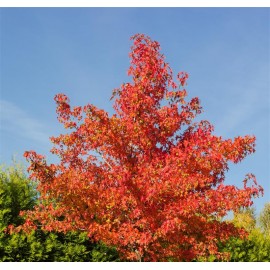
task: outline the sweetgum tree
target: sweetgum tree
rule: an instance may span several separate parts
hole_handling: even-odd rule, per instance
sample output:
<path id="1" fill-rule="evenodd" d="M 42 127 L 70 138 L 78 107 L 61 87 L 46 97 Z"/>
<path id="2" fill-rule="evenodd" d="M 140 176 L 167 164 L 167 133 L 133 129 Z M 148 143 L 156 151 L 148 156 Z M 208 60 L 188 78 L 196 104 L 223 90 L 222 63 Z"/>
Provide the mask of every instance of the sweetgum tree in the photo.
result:
<path id="1" fill-rule="evenodd" d="M 244 235 L 243 229 L 236 228 L 233 224 L 221 221 L 228 211 L 250 206 L 252 197 L 257 196 L 263 191 L 257 183 L 254 175 L 248 174 L 245 179 L 243 188 L 224 184 L 225 176 L 229 162 L 238 163 L 247 155 L 254 152 L 255 137 L 248 136 L 225 140 L 213 134 L 213 126 L 207 121 L 194 122 L 195 117 L 202 111 L 198 97 L 186 101 L 187 93 L 185 87 L 188 74 L 184 72 L 177 73 L 177 84 L 173 79 L 172 71 L 161 53 L 159 43 L 140 33 L 132 37 L 133 43 L 130 54 L 131 64 L 128 73 L 132 78 L 131 82 L 124 84 L 113 92 L 115 114 L 111 115 L 91 104 L 71 108 L 67 95 L 59 94 L 55 96 L 57 107 L 58 119 L 70 133 L 50 138 L 54 145 L 51 152 L 59 156 L 60 160 L 59 164 L 48 164 L 44 157 L 33 151 L 26 152 L 25 156 L 30 163 L 29 169 L 32 179 L 37 179 L 40 195 L 40 203 L 34 210 L 27 213 L 26 229 L 38 224 L 46 230 L 68 231 L 73 230 L 84 230 L 94 239 L 116 247 L 125 260 L 163 261 L 169 260 L 188 261 L 212 255 L 219 256 L 217 243 L 225 241 L 231 236 Z M 251 184 L 246 183 L 251 179 Z"/>

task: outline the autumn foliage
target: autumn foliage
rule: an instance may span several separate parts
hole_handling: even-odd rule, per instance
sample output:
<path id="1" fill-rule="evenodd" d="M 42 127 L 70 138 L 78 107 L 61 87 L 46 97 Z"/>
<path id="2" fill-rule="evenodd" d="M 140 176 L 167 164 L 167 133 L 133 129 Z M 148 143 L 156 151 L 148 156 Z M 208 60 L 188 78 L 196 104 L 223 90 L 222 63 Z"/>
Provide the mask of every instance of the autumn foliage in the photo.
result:
<path id="1" fill-rule="evenodd" d="M 30 163 L 31 178 L 38 180 L 38 190 L 40 194 L 40 204 L 32 211 L 25 213 L 28 217 L 25 228 L 32 228 L 38 224 L 46 230 L 66 231 L 79 230 L 87 231 L 89 236 L 110 246 L 116 246 L 122 257 L 127 260 L 162 261 L 170 260 L 187 261 L 212 255 L 220 256 L 216 245 L 232 236 L 240 236 L 244 231 L 221 219 L 228 211 L 250 206 L 253 198 L 263 192 L 257 183 L 254 175 L 250 174 L 245 177 L 243 188 L 224 184 L 225 176 L 229 162 L 238 163 L 247 155 L 255 151 L 255 137 L 249 136 L 226 139 L 213 135 L 213 126 L 207 121 L 193 121 L 202 110 L 198 97 L 187 101 L 186 82 L 188 74 L 184 72 L 177 73 L 177 83 L 173 79 L 172 70 L 165 61 L 158 43 L 139 33 L 132 37 L 133 43 L 130 54 L 131 64 L 128 73 L 132 78 L 131 82 L 124 84 L 113 92 L 115 114 L 111 116 L 103 110 L 89 104 L 81 107 L 71 107 L 67 96 L 63 94 L 55 95 L 58 119 L 71 132 L 50 139 L 54 145 L 51 152 L 60 158 L 59 164 L 47 164 L 45 158 L 33 151 L 25 152 L 25 156 Z"/>

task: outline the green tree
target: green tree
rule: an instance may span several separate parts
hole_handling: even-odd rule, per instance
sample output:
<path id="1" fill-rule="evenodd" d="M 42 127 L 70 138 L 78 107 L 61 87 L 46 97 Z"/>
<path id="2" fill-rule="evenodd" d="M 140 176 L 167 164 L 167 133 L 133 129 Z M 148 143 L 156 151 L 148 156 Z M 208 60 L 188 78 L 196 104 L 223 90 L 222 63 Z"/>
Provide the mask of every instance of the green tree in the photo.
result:
<path id="1" fill-rule="evenodd" d="M 260 225 L 263 231 L 266 235 L 270 236 L 270 202 L 266 203 L 261 213 L 260 212 L 259 221 Z"/>
<path id="2" fill-rule="evenodd" d="M 7 168 L 2 167 L 0 171 L 0 231 L 2 232 L 7 226 L 11 224 L 15 226 L 21 225 L 24 221 L 23 217 L 19 216 L 20 211 L 25 210 L 33 209 L 36 201 L 37 193 L 34 186 L 34 182 L 29 180 L 23 171 L 23 167 L 18 164 L 14 164 L 14 165 Z"/>
<path id="3" fill-rule="evenodd" d="M 255 209 L 253 208 L 242 208 L 235 212 L 234 211 L 234 216 L 232 221 L 234 225 L 240 228 L 244 228 L 247 232 L 250 232 L 255 228 L 256 224 Z"/>

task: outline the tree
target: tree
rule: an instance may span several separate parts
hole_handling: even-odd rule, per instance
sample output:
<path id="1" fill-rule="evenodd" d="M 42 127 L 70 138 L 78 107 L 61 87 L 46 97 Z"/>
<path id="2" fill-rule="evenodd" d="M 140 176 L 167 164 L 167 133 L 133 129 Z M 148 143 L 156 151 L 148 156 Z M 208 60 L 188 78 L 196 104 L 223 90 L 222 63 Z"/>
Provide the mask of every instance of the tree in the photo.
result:
<path id="1" fill-rule="evenodd" d="M 20 211 L 25 210 L 32 210 L 36 202 L 37 193 L 34 186 L 35 186 L 34 182 L 30 181 L 24 173 L 23 167 L 18 164 L 14 163 L 14 165 L 7 168 L 1 168 L 0 173 L 0 232 L 4 231 L 8 225 L 18 226 L 24 224 L 24 219 L 19 215 Z"/>
<path id="2" fill-rule="evenodd" d="M 132 78 L 131 82 L 124 84 L 113 92 L 115 114 L 111 115 L 93 105 L 71 107 L 68 97 L 63 94 L 56 95 L 58 119 L 71 132 L 50 138 L 54 145 L 51 152 L 59 157 L 59 163 L 48 164 L 45 158 L 34 151 L 25 152 L 26 159 L 30 162 L 29 171 L 33 180 L 37 179 L 40 195 L 40 204 L 32 211 L 27 212 L 27 221 L 23 229 L 34 227 L 37 221 L 46 230 L 68 231 L 73 230 L 87 231 L 88 235 L 111 246 L 116 246 L 123 259 L 151 261 L 182 260 L 189 261 L 201 256 L 210 255 L 219 255 L 217 244 L 233 235 L 244 235 L 244 231 L 221 219 L 228 211 L 252 205 L 252 198 L 260 195 L 263 191 L 252 174 L 246 175 L 243 188 L 224 184 L 225 176 L 229 162 L 238 163 L 247 155 L 255 152 L 255 137 L 249 136 L 226 139 L 213 135 L 213 126 L 207 121 L 194 122 L 195 117 L 203 111 L 197 96 L 186 102 L 187 93 L 185 87 L 188 74 L 183 71 L 177 74 L 178 83 L 174 82 L 171 69 L 161 53 L 159 43 L 139 33 L 131 38 L 134 43 L 130 52 L 131 64 L 128 73 Z M 251 179 L 251 186 L 247 183 Z"/>
<path id="3" fill-rule="evenodd" d="M 238 209 L 238 210 L 234 212 L 234 216 L 232 222 L 238 227 L 243 228 L 247 231 L 250 232 L 255 228 L 256 224 L 255 209 L 253 208 L 247 208 L 243 209 Z"/>
<path id="4" fill-rule="evenodd" d="M 270 237 L 270 203 L 268 203 L 270 202 L 266 203 L 259 217 L 259 221 L 264 233 Z"/>

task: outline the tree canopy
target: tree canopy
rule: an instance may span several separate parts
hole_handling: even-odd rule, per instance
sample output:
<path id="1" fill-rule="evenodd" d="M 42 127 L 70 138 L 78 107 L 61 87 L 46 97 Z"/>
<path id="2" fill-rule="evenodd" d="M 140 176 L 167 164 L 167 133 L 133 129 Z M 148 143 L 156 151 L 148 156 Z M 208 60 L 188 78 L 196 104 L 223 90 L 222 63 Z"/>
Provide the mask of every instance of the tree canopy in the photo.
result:
<path id="1" fill-rule="evenodd" d="M 70 131 L 57 137 L 50 137 L 54 145 L 51 152 L 59 157 L 59 163 L 48 164 L 44 156 L 38 154 L 34 151 L 25 152 L 26 159 L 30 162 L 29 171 L 33 180 L 38 180 L 39 203 L 33 211 L 25 212 L 27 219 L 23 229 L 32 229 L 38 222 L 46 231 L 54 230 L 62 232 L 81 230 L 87 232 L 89 237 L 116 247 L 122 257 L 128 260 L 161 261 L 170 260 L 189 261 L 201 256 L 215 255 L 222 256 L 218 249 L 218 243 L 226 241 L 230 236 L 245 236 L 245 231 L 222 219 L 228 212 L 252 205 L 252 198 L 260 195 L 263 191 L 253 174 L 247 174 L 242 188 L 225 184 L 225 173 L 229 168 L 229 162 L 237 163 L 255 151 L 255 136 L 237 137 L 233 139 L 224 139 L 213 134 L 214 127 L 207 121 L 194 121 L 203 110 L 197 97 L 187 100 L 186 81 L 189 75 L 185 72 L 178 72 L 176 83 L 171 69 L 161 52 L 159 43 L 142 34 L 132 36 L 133 44 L 130 55 L 131 63 L 127 73 L 133 79 L 113 91 L 115 113 L 111 115 L 91 104 L 71 107 L 68 97 L 62 93 L 55 96 L 59 121 Z"/>

